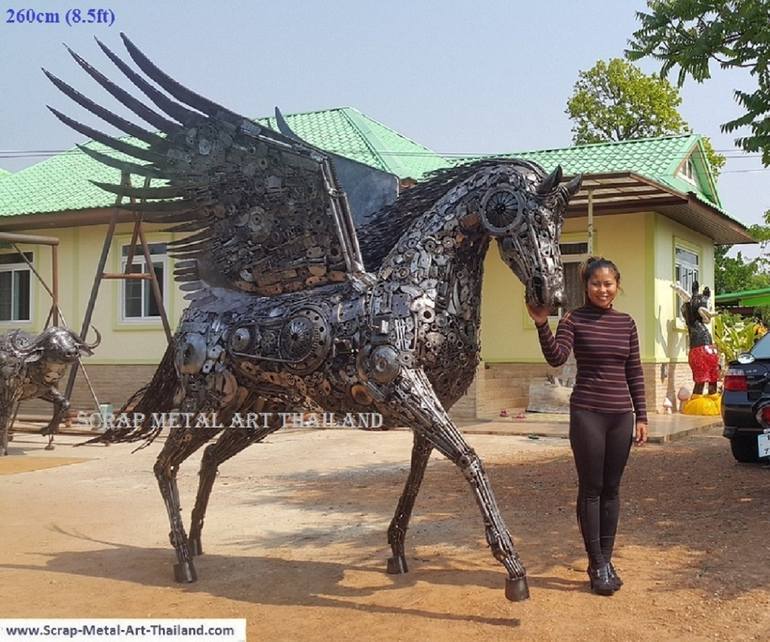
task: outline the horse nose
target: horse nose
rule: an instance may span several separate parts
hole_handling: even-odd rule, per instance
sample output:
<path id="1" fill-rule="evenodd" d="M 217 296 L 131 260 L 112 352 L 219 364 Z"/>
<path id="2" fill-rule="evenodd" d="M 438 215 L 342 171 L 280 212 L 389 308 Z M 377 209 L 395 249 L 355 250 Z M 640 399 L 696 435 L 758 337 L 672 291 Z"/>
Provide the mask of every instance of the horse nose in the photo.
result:
<path id="1" fill-rule="evenodd" d="M 536 300 L 541 304 L 545 302 L 544 295 L 544 289 L 545 283 L 543 277 L 538 275 L 532 278 L 532 288 L 533 294 Z"/>

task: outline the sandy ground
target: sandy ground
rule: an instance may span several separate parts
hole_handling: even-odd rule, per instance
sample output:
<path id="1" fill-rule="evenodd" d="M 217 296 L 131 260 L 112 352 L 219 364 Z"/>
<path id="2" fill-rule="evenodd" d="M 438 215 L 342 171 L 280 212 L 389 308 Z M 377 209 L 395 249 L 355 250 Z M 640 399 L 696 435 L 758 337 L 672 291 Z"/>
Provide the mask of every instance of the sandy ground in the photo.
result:
<path id="1" fill-rule="evenodd" d="M 480 517 L 464 480 L 451 464 L 433 455 L 406 544 L 410 573 L 398 577 L 385 574 L 386 530 L 407 471 L 412 436 L 407 432 L 294 431 L 275 435 L 224 465 L 214 491 L 203 536 L 205 554 L 197 560 L 199 582 L 185 586 L 173 583 L 166 516 L 151 471 L 159 444 L 132 455 L 130 445 L 70 449 L 76 438 L 61 438 L 55 452 L 44 452 L 39 436 L 16 435 L 11 456 L 0 462 L 0 608 L 4 617 L 246 617 L 250 640 L 566 640 L 770 639 L 770 469 L 735 464 L 726 441 L 714 430 L 670 444 L 635 449 L 624 480 L 622 521 L 616 563 L 627 584 L 614 597 L 602 598 L 588 592 L 584 558 L 574 517 L 575 476 L 566 440 L 474 435 L 468 438 L 486 462 L 495 491 L 529 574 L 532 599 L 520 604 L 504 600 L 504 572 L 485 546 Z M 193 503 L 197 457 L 183 467 L 179 478 L 187 520 Z"/>

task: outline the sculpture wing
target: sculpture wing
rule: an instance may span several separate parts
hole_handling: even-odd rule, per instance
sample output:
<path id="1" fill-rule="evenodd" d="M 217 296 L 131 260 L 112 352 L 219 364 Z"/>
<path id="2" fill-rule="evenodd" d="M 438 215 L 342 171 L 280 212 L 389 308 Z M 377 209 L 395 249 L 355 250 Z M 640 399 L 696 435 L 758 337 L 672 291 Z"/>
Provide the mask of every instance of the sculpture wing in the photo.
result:
<path id="1" fill-rule="evenodd" d="M 105 109 L 45 70 L 46 75 L 69 98 L 139 141 L 129 141 L 108 136 L 49 107 L 58 118 L 77 131 L 121 153 L 119 157 L 105 154 L 80 146 L 84 153 L 121 171 L 145 176 L 145 187 L 97 183 L 103 189 L 131 199 L 131 205 L 120 206 L 141 212 L 146 221 L 175 223 L 170 231 L 190 234 L 169 244 L 171 253 L 180 260 L 175 273 L 184 290 L 193 291 L 204 287 L 201 282 L 265 296 L 298 291 L 345 280 L 348 275 L 364 271 L 350 208 L 328 155 L 299 139 L 259 125 L 187 89 L 156 67 L 124 34 L 120 34 L 135 65 L 172 97 L 159 90 L 99 41 L 99 46 L 124 75 L 146 95 L 154 108 L 120 88 L 70 50 L 79 65 L 119 101 L 159 131 L 149 131 Z M 160 181 L 160 186 L 153 187 L 151 181 Z"/>

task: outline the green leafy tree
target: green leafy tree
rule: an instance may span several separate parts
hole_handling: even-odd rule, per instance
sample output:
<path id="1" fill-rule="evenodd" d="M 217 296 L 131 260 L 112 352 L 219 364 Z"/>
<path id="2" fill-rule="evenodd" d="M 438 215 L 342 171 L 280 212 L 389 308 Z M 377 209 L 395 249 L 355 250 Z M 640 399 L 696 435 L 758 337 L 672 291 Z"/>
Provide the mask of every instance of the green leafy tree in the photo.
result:
<path id="1" fill-rule="evenodd" d="M 761 152 L 763 165 L 770 165 L 770 0 L 648 0 L 649 13 L 638 11 L 637 16 L 641 26 L 634 33 L 626 53 L 629 59 L 636 60 L 649 56 L 662 62 L 661 75 L 665 76 L 675 67 L 679 67 L 677 81 L 680 88 L 688 76 L 699 82 L 711 78 L 710 64 L 715 61 L 723 68 L 748 68 L 757 83 L 755 91 L 734 91 L 735 99 L 744 111 L 743 115 L 722 125 L 722 131 L 732 132 L 744 126 L 749 128 L 750 135 L 738 138 L 735 143 L 748 152 Z"/>
<path id="2" fill-rule="evenodd" d="M 573 144 L 583 144 L 686 133 L 690 129 L 677 110 L 682 101 L 677 89 L 664 78 L 646 74 L 636 66 L 622 59 L 616 58 L 608 61 L 599 60 L 590 70 L 580 72 L 567 106 L 566 112 L 573 121 Z M 716 153 L 709 140 L 704 139 L 705 155 L 716 178 L 725 161 L 724 157 Z"/>
<path id="3" fill-rule="evenodd" d="M 686 128 L 686 124 L 677 110 L 682 101 L 678 91 L 665 79 L 644 74 L 638 67 L 618 58 L 607 61 L 599 60 L 589 71 L 580 71 L 572 97 L 568 100 L 566 112 L 574 122 L 573 131 L 573 143 L 580 144 L 615 141 L 682 133 Z"/>
<path id="4" fill-rule="evenodd" d="M 750 260 L 745 259 L 740 251 L 735 258 L 726 256 L 731 246 L 727 245 L 715 246 L 715 288 L 716 294 L 720 294 L 757 289 L 770 288 L 770 277 L 765 268 L 766 260 L 761 258 Z"/>

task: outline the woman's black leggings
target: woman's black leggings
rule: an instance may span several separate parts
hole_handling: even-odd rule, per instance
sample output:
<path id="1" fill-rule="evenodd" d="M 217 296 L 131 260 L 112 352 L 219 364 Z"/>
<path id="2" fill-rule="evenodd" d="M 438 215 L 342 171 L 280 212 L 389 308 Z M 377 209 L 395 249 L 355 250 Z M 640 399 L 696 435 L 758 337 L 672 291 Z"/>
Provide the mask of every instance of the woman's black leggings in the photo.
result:
<path id="1" fill-rule="evenodd" d="M 621 413 L 603 413 L 577 409 L 572 409 L 570 415 L 570 441 L 578 473 L 579 487 L 577 503 L 577 518 L 591 566 L 596 567 L 610 561 L 619 517 L 619 487 L 623 471 L 628 458 L 634 431 L 634 416 L 633 412 Z"/>

